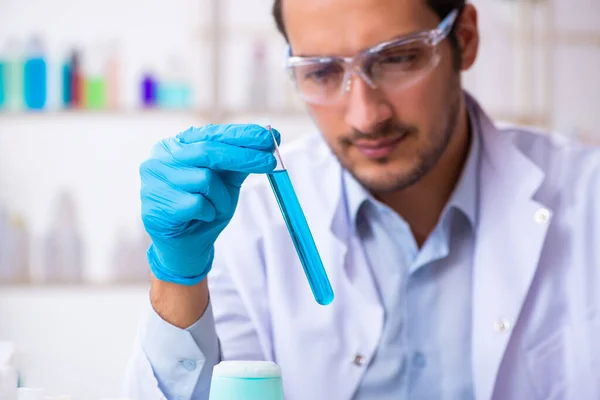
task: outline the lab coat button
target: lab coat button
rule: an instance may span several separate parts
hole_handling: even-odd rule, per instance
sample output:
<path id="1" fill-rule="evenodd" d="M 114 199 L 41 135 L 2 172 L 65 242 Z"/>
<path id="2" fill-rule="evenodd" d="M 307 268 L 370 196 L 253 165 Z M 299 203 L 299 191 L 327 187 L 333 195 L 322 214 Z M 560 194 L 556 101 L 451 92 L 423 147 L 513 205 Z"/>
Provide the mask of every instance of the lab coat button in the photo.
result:
<path id="1" fill-rule="evenodd" d="M 196 369 L 197 365 L 195 361 L 193 360 L 183 360 L 182 363 L 183 367 L 188 371 L 192 371 Z"/>
<path id="2" fill-rule="evenodd" d="M 354 359 L 353 363 L 357 366 L 363 366 L 365 362 L 365 360 L 364 356 L 360 355 L 361 354 L 356 354 L 354 358 Z"/>
<path id="3" fill-rule="evenodd" d="M 547 223 L 550 219 L 550 214 L 549 210 L 544 208 L 541 208 L 537 210 L 535 214 L 534 219 L 536 223 L 542 225 Z"/>
<path id="4" fill-rule="evenodd" d="M 505 319 L 500 319 L 495 322 L 494 327 L 495 331 L 499 333 L 505 333 L 509 331 L 510 329 L 510 322 Z"/>
<path id="5" fill-rule="evenodd" d="M 426 364 L 426 359 L 423 353 L 419 352 L 418 352 L 414 354 L 413 359 L 413 365 L 418 368 L 424 368 Z"/>

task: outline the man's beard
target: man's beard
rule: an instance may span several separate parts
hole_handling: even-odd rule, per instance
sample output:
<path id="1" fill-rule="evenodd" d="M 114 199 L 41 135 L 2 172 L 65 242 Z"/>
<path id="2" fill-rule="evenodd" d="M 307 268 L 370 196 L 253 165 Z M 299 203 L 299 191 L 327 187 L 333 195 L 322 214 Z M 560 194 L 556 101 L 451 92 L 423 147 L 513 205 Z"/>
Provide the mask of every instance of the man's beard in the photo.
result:
<path id="1" fill-rule="evenodd" d="M 442 124 L 434 130 L 435 134 L 427 137 L 431 138 L 426 146 L 416 155 L 414 165 L 407 171 L 399 171 L 389 170 L 390 166 L 383 176 L 373 177 L 361 175 L 360 168 L 354 168 L 338 156 L 338 160 L 354 177 L 360 184 L 372 193 L 387 193 L 403 190 L 417 183 L 432 170 L 441 158 L 449 144 L 458 122 L 460 106 L 460 90 L 458 95 L 454 95 Z M 340 140 L 341 148 L 348 148 L 355 140 L 362 139 L 376 140 L 401 138 L 405 135 L 419 135 L 418 128 L 397 121 L 389 120 L 368 134 L 357 131 Z M 391 161 L 385 157 L 374 162 L 384 165 Z M 401 141 L 398 146 L 403 146 Z"/>

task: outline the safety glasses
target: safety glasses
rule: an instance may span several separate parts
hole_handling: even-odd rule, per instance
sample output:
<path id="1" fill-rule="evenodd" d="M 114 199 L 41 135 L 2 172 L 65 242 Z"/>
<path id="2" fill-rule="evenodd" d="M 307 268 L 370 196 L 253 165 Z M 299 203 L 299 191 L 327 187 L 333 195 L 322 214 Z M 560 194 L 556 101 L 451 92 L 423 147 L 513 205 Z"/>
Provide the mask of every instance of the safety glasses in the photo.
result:
<path id="1" fill-rule="evenodd" d="M 439 64 L 441 57 L 437 45 L 448 36 L 459 14 L 458 10 L 452 10 L 436 29 L 416 33 L 382 43 L 363 51 L 352 57 L 310 57 L 288 56 L 287 67 L 302 99 L 308 103 L 324 105 L 337 103 L 350 88 L 353 74 L 359 76 L 372 88 L 380 90 L 389 95 L 413 85 Z"/>

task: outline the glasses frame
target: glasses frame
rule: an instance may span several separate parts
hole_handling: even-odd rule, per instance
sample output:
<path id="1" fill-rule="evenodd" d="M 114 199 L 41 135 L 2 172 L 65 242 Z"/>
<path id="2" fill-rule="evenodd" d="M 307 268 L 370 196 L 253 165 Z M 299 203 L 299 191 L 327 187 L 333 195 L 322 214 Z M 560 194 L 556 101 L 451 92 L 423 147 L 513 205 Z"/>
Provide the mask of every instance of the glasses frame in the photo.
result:
<path id="1" fill-rule="evenodd" d="M 297 81 L 293 72 L 293 67 L 317 64 L 333 63 L 338 62 L 345 66 L 345 73 L 340 88 L 340 92 L 337 99 L 331 102 L 336 102 L 346 92 L 350 89 L 352 76 L 355 74 L 359 76 L 373 89 L 377 89 L 378 87 L 366 71 L 363 61 L 373 55 L 382 52 L 388 48 L 410 43 L 416 41 L 426 41 L 430 46 L 435 47 L 445 39 L 452 30 L 455 23 L 459 15 L 459 9 L 454 9 L 447 15 L 435 29 L 427 31 L 422 31 L 393 39 L 376 45 L 370 48 L 364 50 L 351 57 L 327 56 L 292 56 L 292 51 L 289 45 L 287 51 L 288 56 L 285 66 L 298 89 Z M 312 102 L 305 98 L 300 89 L 299 91 L 300 96 L 307 102 Z"/>

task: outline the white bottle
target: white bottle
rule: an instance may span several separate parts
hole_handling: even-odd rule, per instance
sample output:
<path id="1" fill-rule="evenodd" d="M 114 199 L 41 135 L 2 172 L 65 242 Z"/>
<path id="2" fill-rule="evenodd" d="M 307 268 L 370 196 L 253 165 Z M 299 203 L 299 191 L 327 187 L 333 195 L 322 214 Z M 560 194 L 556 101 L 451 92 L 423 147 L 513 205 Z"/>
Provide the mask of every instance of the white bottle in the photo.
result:
<path id="1" fill-rule="evenodd" d="M 57 199 L 55 205 L 52 209 L 53 214 L 50 226 L 46 234 L 44 246 L 44 280 L 47 282 L 76 283 L 82 281 L 82 263 L 83 259 L 82 248 L 82 241 L 78 224 L 75 202 L 71 195 L 67 192 L 62 192 Z"/>
<path id="2" fill-rule="evenodd" d="M 18 400 L 44 400 L 44 391 L 43 389 L 35 388 L 19 388 L 17 391 L 18 396 L 17 397 Z"/>
<path id="3" fill-rule="evenodd" d="M 249 92 L 248 105 L 250 109 L 258 111 L 265 111 L 268 107 L 268 99 L 269 85 L 268 83 L 270 78 L 267 63 L 267 45 L 262 41 L 257 41 L 254 45 L 253 50 L 250 80 L 249 85 Z"/>
<path id="4" fill-rule="evenodd" d="M 17 400 L 18 374 L 13 364 L 13 357 L 14 351 L 12 343 L 6 342 L 0 342 L 0 400 Z"/>
<path id="5" fill-rule="evenodd" d="M 18 373 L 14 367 L 10 365 L 4 365 L 0 367 L 0 399 L 5 400 L 17 400 Z"/>
<path id="6" fill-rule="evenodd" d="M 10 249 L 8 241 L 10 236 L 10 229 L 8 213 L 6 209 L 3 204 L 0 204 L 0 283 L 6 283 L 10 282 L 10 256 L 9 251 Z"/>
<path id="7" fill-rule="evenodd" d="M 11 273 L 11 281 L 14 283 L 26 283 L 29 281 L 30 263 L 30 240 L 28 228 L 24 218 L 20 214 L 15 214 L 10 216 L 10 228 L 8 240 L 7 242 L 9 246 L 8 252 L 9 256 L 8 260 Z"/>

